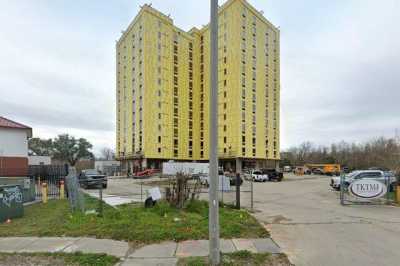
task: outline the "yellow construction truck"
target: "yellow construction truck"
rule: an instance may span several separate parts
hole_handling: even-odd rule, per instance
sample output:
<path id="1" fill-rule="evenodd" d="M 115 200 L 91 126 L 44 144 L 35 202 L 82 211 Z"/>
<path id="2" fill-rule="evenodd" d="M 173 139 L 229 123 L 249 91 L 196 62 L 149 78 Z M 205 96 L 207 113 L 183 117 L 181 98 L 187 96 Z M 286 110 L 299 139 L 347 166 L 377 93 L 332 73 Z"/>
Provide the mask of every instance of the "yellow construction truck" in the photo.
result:
<path id="1" fill-rule="evenodd" d="M 310 171 L 314 174 L 320 174 L 324 175 L 333 176 L 334 175 L 339 176 L 341 171 L 341 167 L 340 164 L 305 164 L 305 167 L 312 170 Z"/>

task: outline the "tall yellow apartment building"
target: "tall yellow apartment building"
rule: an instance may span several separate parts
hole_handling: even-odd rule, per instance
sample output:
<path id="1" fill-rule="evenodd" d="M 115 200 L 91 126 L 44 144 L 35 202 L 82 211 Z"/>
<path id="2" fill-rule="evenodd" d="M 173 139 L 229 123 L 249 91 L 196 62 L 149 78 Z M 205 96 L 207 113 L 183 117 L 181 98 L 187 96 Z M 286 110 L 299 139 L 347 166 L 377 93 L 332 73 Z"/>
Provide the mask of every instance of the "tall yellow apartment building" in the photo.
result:
<path id="1" fill-rule="evenodd" d="M 116 45 L 117 71 L 116 97 L 117 101 L 116 156 L 126 169 L 149 168 L 161 168 L 161 162 L 170 160 L 191 161 L 207 161 L 209 154 L 209 101 L 210 33 L 208 25 L 201 29 L 193 28 L 187 33 L 173 25 L 172 19 L 148 5 L 144 5 L 138 14 L 122 35 Z M 226 168 L 239 171 L 244 167 L 275 167 L 280 159 L 280 55 L 279 30 L 245 0 L 229 0 L 219 8 L 219 139 L 218 151 L 220 163 Z"/>

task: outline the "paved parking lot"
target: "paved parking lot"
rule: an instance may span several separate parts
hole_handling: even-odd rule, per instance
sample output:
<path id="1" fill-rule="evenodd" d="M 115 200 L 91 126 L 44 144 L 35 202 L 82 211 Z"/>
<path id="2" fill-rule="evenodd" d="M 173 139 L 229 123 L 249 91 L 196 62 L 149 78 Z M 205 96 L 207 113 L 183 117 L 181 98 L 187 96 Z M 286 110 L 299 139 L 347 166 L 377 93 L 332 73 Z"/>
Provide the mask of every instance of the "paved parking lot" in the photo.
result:
<path id="1" fill-rule="evenodd" d="M 275 240 L 295 265 L 377 265 L 399 265 L 400 251 L 400 208 L 389 206 L 341 206 L 339 202 L 339 193 L 330 189 L 328 177 L 296 177 L 289 175 L 286 181 L 281 183 L 260 183 L 255 186 L 255 201 L 256 217 L 267 226 Z"/>
<path id="2" fill-rule="evenodd" d="M 298 177 L 287 173 L 283 182 L 254 183 L 254 216 L 270 230 L 272 237 L 295 265 L 319 266 L 342 265 L 399 265 L 400 251 L 400 208 L 389 206 L 341 206 L 339 202 L 339 193 L 331 190 L 329 183 L 330 177 L 312 176 L 306 176 Z M 105 191 L 105 195 L 115 195 L 140 199 L 140 181 L 128 179 L 109 180 L 109 187 Z M 242 193 L 242 206 L 250 207 L 250 193 Z M 234 193 L 224 195 L 225 201 L 230 197 L 234 198 Z M 207 198 L 206 193 L 201 198 Z"/>
<path id="3" fill-rule="evenodd" d="M 146 192 L 152 186 L 140 185 L 144 180 L 137 180 L 130 178 L 120 178 L 108 177 L 108 185 L 106 189 L 103 189 L 103 199 L 106 203 L 110 205 L 115 206 L 126 203 L 139 202 L 144 201 L 147 195 Z M 99 197 L 99 189 L 86 189 L 85 191 L 90 195 L 95 197 Z"/>

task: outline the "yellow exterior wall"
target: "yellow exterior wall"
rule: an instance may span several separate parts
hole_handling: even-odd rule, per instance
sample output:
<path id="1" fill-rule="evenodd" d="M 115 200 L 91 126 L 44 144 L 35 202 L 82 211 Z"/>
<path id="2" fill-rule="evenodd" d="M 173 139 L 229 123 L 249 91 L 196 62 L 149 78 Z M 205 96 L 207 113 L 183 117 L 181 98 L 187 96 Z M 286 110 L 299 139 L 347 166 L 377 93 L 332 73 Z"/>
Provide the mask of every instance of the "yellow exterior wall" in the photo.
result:
<path id="1" fill-rule="evenodd" d="M 117 56 L 117 135 L 116 148 L 117 158 L 128 159 L 140 156 L 152 159 L 202 160 L 208 160 L 209 76 L 209 30 L 207 26 L 200 30 L 194 28 L 189 32 L 185 32 L 174 26 L 171 19 L 146 4 L 116 44 Z M 220 8 L 219 25 L 219 158 L 236 158 L 279 159 L 279 114 L 280 100 L 279 37 L 279 30 L 270 23 L 257 11 L 244 0 L 229 0 Z M 177 98 L 178 116 L 174 112 L 174 102 Z M 174 130 L 178 130 L 178 135 L 174 137 Z M 193 53 L 190 62 L 188 53 Z M 188 68 L 191 61 L 192 69 Z M 188 78 L 191 71 L 192 79 Z M 175 85 L 174 77 L 178 79 Z M 191 90 L 188 83 L 192 83 Z M 188 123 L 192 123 L 191 130 Z"/>

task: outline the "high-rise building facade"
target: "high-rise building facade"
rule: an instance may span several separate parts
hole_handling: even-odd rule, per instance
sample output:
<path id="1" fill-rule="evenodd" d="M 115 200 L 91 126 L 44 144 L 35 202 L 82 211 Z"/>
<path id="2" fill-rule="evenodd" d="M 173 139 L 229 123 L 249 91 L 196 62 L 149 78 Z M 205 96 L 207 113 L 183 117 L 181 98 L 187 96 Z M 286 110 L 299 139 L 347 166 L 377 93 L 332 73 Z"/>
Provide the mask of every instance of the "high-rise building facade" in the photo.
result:
<path id="1" fill-rule="evenodd" d="M 126 169 L 161 167 L 161 162 L 170 160 L 199 161 L 207 161 L 209 153 L 209 105 L 210 33 L 208 25 L 201 29 L 194 28 L 186 32 L 174 26 L 172 19 L 148 5 L 144 5 L 141 10 L 116 44 L 117 60 L 117 88 L 116 92 L 117 106 L 116 150 L 117 158 L 122 161 Z M 279 30 L 245 0 L 229 0 L 219 8 L 219 83 L 218 91 L 219 115 L 219 134 L 218 151 L 220 163 L 227 168 L 240 170 L 244 167 L 274 167 L 280 159 L 280 111 L 280 57 Z"/>

